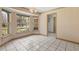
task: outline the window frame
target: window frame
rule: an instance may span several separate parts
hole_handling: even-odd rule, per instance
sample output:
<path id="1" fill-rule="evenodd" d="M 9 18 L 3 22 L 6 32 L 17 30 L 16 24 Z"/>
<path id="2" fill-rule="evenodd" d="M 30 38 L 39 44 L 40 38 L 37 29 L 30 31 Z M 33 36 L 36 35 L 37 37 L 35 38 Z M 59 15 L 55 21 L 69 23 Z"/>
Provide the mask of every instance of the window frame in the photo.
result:
<path id="1" fill-rule="evenodd" d="M 17 16 L 19 16 L 19 17 L 21 16 L 21 17 L 23 17 L 22 20 L 24 20 L 24 17 L 28 17 L 28 20 L 30 20 L 30 16 L 27 15 L 23 15 L 23 14 L 16 14 Z M 21 31 L 20 32 L 18 32 L 18 30 L 17 30 L 17 33 L 27 32 L 26 30 L 23 30 L 22 32 Z M 17 27 L 18 27 L 18 23 L 17 23 Z M 28 32 L 29 32 L 29 29 Z M 27 21 L 26 22 L 27 23 Z M 27 25 L 26 26 L 27 27 Z M 18 29 L 18 28 L 17 28 Z M 20 29 L 20 28 L 19 29 Z M 25 29 L 25 28 L 24 28 Z"/>
<path id="2" fill-rule="evenodd" d="M 7 26 L 8 26 L 7 29 L 7 34 L 2 33 L 2 37 L 3 36 L 10 34 L 9 27 L 10 29 L 9 23 L 10 25 L 10 17 L 9 19 L 10 15 L 10 12 L 4 9 L 2 9 L 2 12 L 5 12 L 7 15 L 7 23 L 8 21 Z M 2 26 L 3 24 L 3 15 L 2 17 Z M 3 30 L 3 25 L 2 27 L 2 32 Z"/>

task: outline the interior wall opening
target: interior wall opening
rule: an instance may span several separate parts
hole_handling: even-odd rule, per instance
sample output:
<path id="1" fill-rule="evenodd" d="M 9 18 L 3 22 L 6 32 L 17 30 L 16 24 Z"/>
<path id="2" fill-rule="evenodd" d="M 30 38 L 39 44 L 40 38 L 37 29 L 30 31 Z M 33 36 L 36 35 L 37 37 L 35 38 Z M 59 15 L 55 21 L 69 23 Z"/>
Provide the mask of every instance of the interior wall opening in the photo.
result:
<path id="1" fill-rule="evenodd" d="M 48 25 L 47 29 L 49 29 L 47 31 L 49 35 L 51 33 L 56 34 L 56 17 L 57 19 L 56 13 L 54 13 L 52 14 L 47 15 L 47 24 L 48 22 L 47 27 Z"/>

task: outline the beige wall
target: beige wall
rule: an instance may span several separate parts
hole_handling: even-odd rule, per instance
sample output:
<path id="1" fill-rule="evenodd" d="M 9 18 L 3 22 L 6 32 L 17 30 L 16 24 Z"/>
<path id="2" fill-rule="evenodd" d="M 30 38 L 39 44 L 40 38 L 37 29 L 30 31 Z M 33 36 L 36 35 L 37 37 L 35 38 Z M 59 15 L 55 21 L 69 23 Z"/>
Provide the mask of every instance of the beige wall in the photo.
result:
<path id="1" fill-rule="evenodd" d="M 30 30 L 29 28 L 30 32 L 32 32 L 34 31 L 34 19 L 31 15 L 30 18 Z"/>
<path id="2" fill-rule="evenodd" d="M 58 20 L 57 23 L 58 23 L 57 26 L 57 37 L 59 38 L 66 39 L 71 41 L 78 42 L 79 44 L 79 25 L 78 27 L 79 23 L 79 8 L 65 8 L 63 9 L 59 11 L 58 10 L 57 19 Z"/>
<path id="3" fill-rule="evenodd" d="M 39 28 L 40 34 L 47 35 L 47 18 L 45 14 L 41 14 L 39 17 Z"/>
<path id="4" fill-rule="evenodd" d="M 46 27 L 47 23 L 47 17 L 46 17 L 48 14 L 57 13 L 57 22 L 56 26 L 57 30 L 56 29 L 57 34 L 57 38 L 59 38 L 71 41 L 79 43 L 79 25 L 78 27 L 79 23 L 79 8 L 62 8 L 54 10 L 41 14 L 40 19 L 41 17 L 40 25 L 40 29 L 41 33 L 47 35 L 47 25 Z M 42 20 L 43 20 L 43 21 L 42 22 Z M 42 31 L 42 29 L 43 29 L 43 30 Z"/>

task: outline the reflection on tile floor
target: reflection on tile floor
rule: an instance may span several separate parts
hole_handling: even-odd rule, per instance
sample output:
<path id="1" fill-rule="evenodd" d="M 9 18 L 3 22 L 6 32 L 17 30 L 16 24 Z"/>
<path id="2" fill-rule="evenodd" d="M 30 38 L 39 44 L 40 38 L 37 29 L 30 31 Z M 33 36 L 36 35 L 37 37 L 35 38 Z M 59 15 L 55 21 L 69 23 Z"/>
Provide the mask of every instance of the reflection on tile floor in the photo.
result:
<path id="1" fill-rule="evenodd" d="M 57 39 L 56 40 L 56 35 L 51 33 L 52 34 L 50 34 L 47 36 L 38 35 L 34 35 L 26 37 L 19 39 L 13 40 L 9 42 L 8 43 L 3 45 L 3 46 L 0 47 L 0 51 L 79 51 L 79 45 L 74 43 L 61 40 Z"/>

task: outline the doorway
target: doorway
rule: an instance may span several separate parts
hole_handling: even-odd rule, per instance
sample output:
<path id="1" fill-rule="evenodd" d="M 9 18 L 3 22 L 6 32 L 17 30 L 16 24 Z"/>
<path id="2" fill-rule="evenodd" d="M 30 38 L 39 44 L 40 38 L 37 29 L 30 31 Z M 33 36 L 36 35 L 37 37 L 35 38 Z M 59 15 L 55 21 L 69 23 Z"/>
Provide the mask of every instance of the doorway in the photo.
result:
<path id="1" fill-rule="evenodd" d="M 47 29 L 47 33 L 50 34 L 51 33 L 56 34 L 56 16 L 57 18 L 56 13 L 51 14 L 47 15 L 47 24 L 48 22 L 47 27 L 48 25 Z"/>

